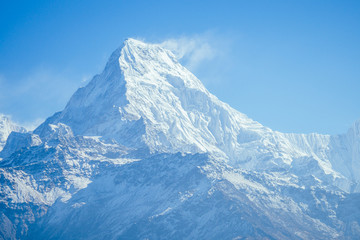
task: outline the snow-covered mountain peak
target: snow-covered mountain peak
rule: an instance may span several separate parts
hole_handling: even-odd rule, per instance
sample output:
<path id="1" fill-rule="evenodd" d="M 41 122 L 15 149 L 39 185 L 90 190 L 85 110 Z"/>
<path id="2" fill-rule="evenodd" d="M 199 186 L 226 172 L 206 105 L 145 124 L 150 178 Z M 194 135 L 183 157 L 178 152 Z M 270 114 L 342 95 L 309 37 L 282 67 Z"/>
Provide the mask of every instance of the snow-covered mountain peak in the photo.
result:
<path id="1" fill-rule="evenodd" d="M 56 113 L 33 132 L 21 133 L 11 132 L 0 156 L 0 239 L 104 239 L 171 239 L 175 238 L 190 239 L 357 239 L 360 234 L 360 213 L 358 209 L 360 186 L 360 123 L 356 122 L 346 134 L 333 136 L 317 134 L 296 134 L 273 131 L 233 109 L 208 92 L 198 79 L 178 62 L 171 52 L 155 44 L 148 44 L 129 38 L 111 56 L 102 73 L 94 77 L 87 86 L 77 90 L 63 111 Z"/>
<path id="2" fill-rule="evenodd" d="M 158 85 L 161 87 L 168 82 L 168 75 L 175 77 L 179 77 L 182 81 L 178 82 L 178 88 L 181 84 L 187 87 L 194 88 L 205 92 L 206 90 L 201 82 L 181 65 L 178 62 L 174 54 L 170 51 L 156 44 L 149 44 L 130 38 L 125 41 L 121 50 L 121 55 L 119 59 L 120 65 L 122 70 L 127 73 L 129 78 L 125 78 L 128 83 L 134 81 L 139 85 L 142 84 L 149 84 Z"/>
<path id="3" fill-rule="evenodd" d="M 351 192 L 351 182 L 359 179 L 360 175 L 351 170 L 351 164 L 357 163 L 360 158 L 358 140 L 348 137 L 332 137 L 328 135 L 310 134 L 285 134 L 273 131 L 232 108 L 209 93 L 199 79 L 179 63 L 174 55 L 169 51 L 156 44 L 148 44 L 129 38 L 123 45 L 112 54 L 103 72 L 93 78 L 88 85 L 77 90 L 68 103 L 65 109 L 51 117 L 33 133 L 39 135 L 42 141 L 46 141 L 52 125 L 61 126 L 66 130 L 68 125 L 74 135 L 91 136 L 100 136 L 104 139 L 115 139 L 119 144 L 131 149 L 145 149 L 153 153 L 209 153 L 227 162 L 232 166 L 250 170 L 263 171 L 281 171 L 299 173 L 310 177 L 315 176 L 320 179 L 330 182 L 337 181 L 335 185 Z M 343 152 L 337 151 L 341 147 Z"/>
<path id="4" fill-rule="evenodd" d="M 239 140 L 244 141 L 243 136 L 238 137 L 239 131 L 252 139 L 259 138 L 259 132 L 270 131 L 260 124 L 250 119 L 245 115 L 237 112 L 208 92 L 200 80 L 178 62 L 173 54 L 169 51 L 156 44 L 147 44 L 133 39 L 129 39 L 124 42 L 123 46 L 115 51 L 110 58 L 104 70 L 100 75 L 96 75 L 88 85 L 78 90 L 72 97 L 64 110 L 47 120 L 45 124 L 62 122 L 70 126 L 75 134 L 100 136 L 116 139 L 119 143 L 129 147 L 141 147 L 148 148 L 153 152 L 216 152 L 230 156 L 236 154 L 235 150 Z M 34 132 L 40 132 L 42 126 Z"/>
<path id="5" fill-rule="evenodd" d="M 0 151 L 1 151 L 5 144 L 7 139 L 11 132 L 15 131 L 16 132 L 26 132 L 26 129 L 22 127 L 19 126 L 11 121 L 10 117 L 7 116 L 0 113 Z"/>

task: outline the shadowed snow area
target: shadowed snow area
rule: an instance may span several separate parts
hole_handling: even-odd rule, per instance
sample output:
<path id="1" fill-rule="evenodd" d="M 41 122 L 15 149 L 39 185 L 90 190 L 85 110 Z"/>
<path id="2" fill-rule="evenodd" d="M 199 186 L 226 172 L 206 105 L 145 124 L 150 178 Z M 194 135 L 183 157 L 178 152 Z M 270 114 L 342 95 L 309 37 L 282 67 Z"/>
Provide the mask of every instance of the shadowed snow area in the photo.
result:
<path id="1" fill-rule="evenodd" d="M 356 122 L 346 134 L 334 136 L 315 134 L 296 134 L 276 132 L 251 119 L 222 102 L 206 90 L 201 81 L 179 63 L 171 52 L 155 44 L 148 44 L 129 38 L 111 56 L 103 72 L 92 79 L 88 85 L 76 91 L 63 111 L 56 113 L 31 133 L 11 133 L 0 156 L 1 199 L 0 238 L 12 239 L 220 239 L 355 239 L 360 233 L 360 212 L 356 207 L 359 200 L 360 183 L 360 121 Z"/>

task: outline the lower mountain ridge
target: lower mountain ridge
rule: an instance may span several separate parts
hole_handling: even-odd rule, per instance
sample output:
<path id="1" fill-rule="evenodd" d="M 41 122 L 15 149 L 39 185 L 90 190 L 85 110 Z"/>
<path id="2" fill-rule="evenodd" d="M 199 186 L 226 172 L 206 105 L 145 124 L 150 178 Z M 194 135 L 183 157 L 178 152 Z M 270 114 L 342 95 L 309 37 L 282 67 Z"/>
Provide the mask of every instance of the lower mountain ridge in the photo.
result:
<path id="1" fill-rule="evenodd" d="M 111 56 L 103 72 L 95 76 L 88 85 L 76 91 L 63 111 L 54 114 L 32 132 L 11 132 L 0 154 L 0 238 L 5 239 L 360 239 L 360 121 L 356 122 L 347 133 L 335 136 L 316 134 L 296 134 L 273 131 L 227 105 L 208 92 L 199 80 L 178 62 L 171 52 L 155 44 L 148 44 L 129 38 Z"/>

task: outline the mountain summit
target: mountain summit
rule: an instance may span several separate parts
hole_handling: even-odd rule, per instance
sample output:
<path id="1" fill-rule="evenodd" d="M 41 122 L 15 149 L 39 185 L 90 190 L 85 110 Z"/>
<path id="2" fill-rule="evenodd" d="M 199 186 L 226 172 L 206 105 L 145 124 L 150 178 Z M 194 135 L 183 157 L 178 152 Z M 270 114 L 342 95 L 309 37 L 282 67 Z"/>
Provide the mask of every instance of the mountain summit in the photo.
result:
<path id="1" fill-rule="evenodd" d="M 123 47 L 115 51 L 110 58 L 103 72 L 95 77 L 87 86 L 78 90 L 72 97 L 64 110 L 44 124 L 62 122 L 73 128 L 76 134 L 101 136 L 105 138 L 111 138 L 128 147 L 146 147 L 152 152 L 214 152 L 228 148 L 232 145 L 236 145 L 237 137 L 235 133 L 239 132 L 240 128 L 258 130 L 265 129 L 263 126 L 229 107 L 207 91 L 201 82 L 190 72 L 179 63 L 171 52 L 156 45 L 143 43 L 133 39 L 129 39 L 124 42 Z"/>
<path id="2" fill-rule="evenodd" d="M 152 153 L 211 153 L 228 162 L 232 166 L 250 170 L 258 170 L 281 169 L 290 171 L 300 164 L 315 163 L 315 169 L 309 169 L 318 178 L 332 178 L 333 183 L 344 190 L 351 191 L 360 179 L 360 171 L 353 171 L 352 162 L 360 162 L 359 156 L 346 151 L 333 153 L 329 149 L 341 147 L 333 145 L 345 145 L 350 150 L 352 143 L 334 140 L 330 136 L 317 134 L 285 134 L 273 131 L 227 105 L 208 92 L 202 83 L 195 76 L 179 63 L 171 52 L 155 44 L 148 44 L 132 39 L 127 39 L 121 48 L 117 49 L 111 56 L 103 72 L 95 76 L 88 85 L 76 91 L 63 111 L 55 114 L 34 132 L 41 135 L 41 129 L 49 124 L 63 123 L 70 127 L 76 135 L 100 136 L 104 139 L 113 140 L 126 147 L 147 149 Z M 339 154 L 342 161 L 342 166 L 335 165 Z M 355 137 L 360 138 L 358 133 Z"/>
<path id="3" fill-rule="evenodd" d="M 63 111 L 54 114 L 31 133 L 10 134 L 4 149 L 0 154 L 3 159 L 0 163 L 0 206 L 0 236 L 5 239 L 201 239 L 241 239 L 245 238 L 268 239 L 354 239 L 360 234 L 360 212 L 357 207 L 360 189 L 360 141 L 359 124 L 355 123 L 346 134 L 334 136 L 317 134 L 295 134 L 273 131 L 227 105 L 208 92 L 200 80 L 179 63 L 171 52 L 155 44 L 149 44 L 133 39 L 127 39 L 122 46 L 112 54 L 102 73 L 94 77 L 88 85 L 76 91 Z"/>

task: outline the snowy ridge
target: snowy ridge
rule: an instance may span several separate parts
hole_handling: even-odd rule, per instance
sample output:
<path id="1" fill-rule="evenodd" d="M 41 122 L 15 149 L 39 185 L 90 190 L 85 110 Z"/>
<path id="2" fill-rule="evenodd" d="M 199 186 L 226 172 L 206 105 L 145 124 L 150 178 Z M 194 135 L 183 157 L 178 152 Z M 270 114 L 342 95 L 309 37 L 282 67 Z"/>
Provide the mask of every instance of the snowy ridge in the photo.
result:
<path id="1" fill-rule="evenodd" d="M 293 134 L 274 131 L 251 119 L 222 102 L 206 90 L 201 81 L 179 63 L 171 52 L 155 44 L 147 44 L 130 38 L 113 53 L 101 74 L 95 76 L 88 85 L 76 91 L 63 111 L 56 113 L 31 133 L 11 133 L 0 156 L 4 159 L 0 162 L 0 238 L 9 239 L 23 238 L 28 239 L 208 239 L 356 239 L 360 234 L 360 212 L 356 207 L 360 199 L 360 121 L 356 122 L 346 134 L 334 136 L 317 134 Z"/>

